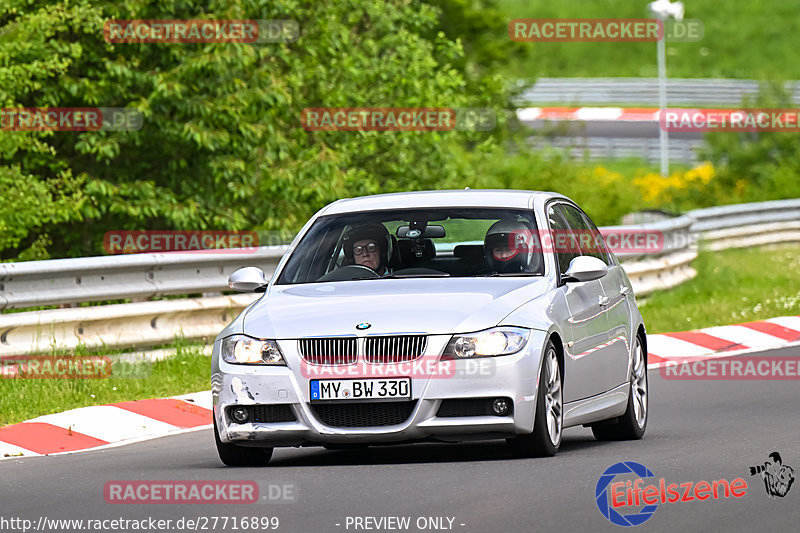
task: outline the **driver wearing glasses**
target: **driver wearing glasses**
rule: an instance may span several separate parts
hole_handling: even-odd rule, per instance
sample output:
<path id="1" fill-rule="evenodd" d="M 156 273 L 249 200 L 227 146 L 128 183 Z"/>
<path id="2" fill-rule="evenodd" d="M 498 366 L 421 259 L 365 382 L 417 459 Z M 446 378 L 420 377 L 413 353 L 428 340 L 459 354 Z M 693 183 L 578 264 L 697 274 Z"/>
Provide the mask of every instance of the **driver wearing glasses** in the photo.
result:
<path id="1" fill-rule="evenodd" d="M 383 276 L 391 273 L 387 267 L 388 247 L 391 240 L 387 229 L 381 224 L 365 224 L 351 229 L 345 237 L 344 250 L 346 255 L 354 264 L 366 267 Z"/>

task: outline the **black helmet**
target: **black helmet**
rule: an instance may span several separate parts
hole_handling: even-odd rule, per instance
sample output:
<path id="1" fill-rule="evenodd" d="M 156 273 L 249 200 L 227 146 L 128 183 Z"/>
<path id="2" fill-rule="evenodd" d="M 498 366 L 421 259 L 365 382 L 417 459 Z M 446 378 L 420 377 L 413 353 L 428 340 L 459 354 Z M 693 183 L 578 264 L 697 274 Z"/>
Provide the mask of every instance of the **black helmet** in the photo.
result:
<path id="1" fill-rule="evenodd" d="M 391 243 L 391 238 L 389 233 L 383 224 L 377 223 L 365 223 L 350 227 L 345 233 L 343 240 L 343 248 L 345 255 L 350 262 L 354 261 L 353 247 L 356 242 L 369 239 L 377 241 L 380 251 L 381 260 L 383 266 L 387 266 Z"/>
<path id="2" fill-rule="evenodd" d="M 493 224 L 487 232 L 484 243 L 484 251 L 487 262 L 493 271 L 501 273 L 524 272 L 529 270 L 531 259 L 534 253 L 533 238 L 531 231 L 523 222 L 513 219 L 503 219 Z M 493 253 L 494 248 L 505 248 L 510 250 L 510 254 L 506 257 L 496 257 Z"/>

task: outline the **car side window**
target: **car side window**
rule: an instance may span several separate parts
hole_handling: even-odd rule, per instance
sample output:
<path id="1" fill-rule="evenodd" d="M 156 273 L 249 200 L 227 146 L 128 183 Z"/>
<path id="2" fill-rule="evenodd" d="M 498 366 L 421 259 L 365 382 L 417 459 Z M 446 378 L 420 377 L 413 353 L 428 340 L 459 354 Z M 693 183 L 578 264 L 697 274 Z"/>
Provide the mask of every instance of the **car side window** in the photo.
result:
<path id="1" fill-rule="evenodd" d="M 589 256 L 597 258 L 609 265 L 609 258 L 601 235 L 596 227 L 586 215 L 576 208 L 570 205 L 564 204 L 559 205 L 563 209 L 565 218 L 571 229 L 569 242 L 571 246 L 578 247 L 580 251 L 580 255 Z"/>
<path id="2" fill-rule="evenodd" d="M 579 256 L 589 256 L 598 258 L 606 264 L 610 266 L 612 262 L 600 232 L 588 216 L 569 204 L 556 203 L 550 206 L 548 213 L 551 225 L 554 230 L 554 248 L 557 254 L 560 271 L 565 272 L 571 260 Z"/>
<path id="3" fill-rule="evenodd" d="M 592 240 L 591 239 L 592 251 L 588 254 L 605 262 L 607 266 L 611 266 L 613 262 L 607 248 L 601 233 L 597 227 L 585 213 L 580 213 L 586 227 L 588 227 Z"/>
<path id="4" fill-rule="evenodd" d="M 555 252 L 560 274 L 563 274 L 568 268 L 571 261 L 580 255 L 580 251 L 575 247 L 569 245 L 565 246 L 561 246 L 561 242 L 568 242 L 563 239 L 570 234 L 570 227 L 565 216 L 564 209 L 564 204 L 556 204 L 549 205 L 548 212 L 548 217 L 551 229 L 553 230 L 553 243 L 551 247 L 553 254 Z"/>

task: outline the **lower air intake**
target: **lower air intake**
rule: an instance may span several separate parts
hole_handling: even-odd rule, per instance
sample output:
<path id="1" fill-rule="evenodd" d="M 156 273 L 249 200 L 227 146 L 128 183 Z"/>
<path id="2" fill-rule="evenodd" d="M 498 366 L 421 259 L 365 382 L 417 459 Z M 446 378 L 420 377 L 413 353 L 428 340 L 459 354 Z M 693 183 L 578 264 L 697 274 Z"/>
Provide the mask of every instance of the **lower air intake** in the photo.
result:
<path id="1" fill-rule="evenodd" d="M 330 427 L 375 427 L 396 425 L 405 422 L 411 415 L 417 401 L 403 401 L 401 402 L 374 402 L 339 404 L 323 404 L 311 405 L 318 419 L 324 424 Z"/>

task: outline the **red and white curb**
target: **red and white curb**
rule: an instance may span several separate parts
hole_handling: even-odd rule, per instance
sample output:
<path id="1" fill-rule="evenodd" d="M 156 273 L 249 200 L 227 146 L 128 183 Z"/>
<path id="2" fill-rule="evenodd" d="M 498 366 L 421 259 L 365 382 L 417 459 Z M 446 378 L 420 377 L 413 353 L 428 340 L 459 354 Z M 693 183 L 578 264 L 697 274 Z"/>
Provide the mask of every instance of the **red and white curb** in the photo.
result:
<path id="1" fill-rule="evenodd" d="M 690 360 L 694 358 L 703 359 L 726 357 L 800 343 L 800 316 L 788 316 L 734 325 L 718 326 L 683 332 L 647 335 L 648 351 L 648 368 L 659 368 L 665 365 L 665 360 L 672 359 Z"/>
<path id="2" fill-rule="evenodd" d="M 156 438 L 162 436 L 212 427 L 212 399 L 210 390 L 171 398 L 131 401 L 108 405 L 85 407 L 35 418 L 25 422 L 0 428 L 0 459 L 24 456 L 50 455 L 110 447 Z"/>
<path id="3" fill-rule="evenodd" d="M 550 120 L 554 121 L 573 120 L 588 122 L 601 122 L 605 121 L 612 122 L 620 121 L 627 122 L 659 122 L 659 109 L 655 107 L 524 107 L 517 110 L 517 118 L 525 123 L 535 120 Z M 687 109 L 681 108 L 682 112 L 692 114 L 697 113 L 728 112 L 730 109 Z"/>
<path id="4" fill-rule="evenodd" d="M 527 122 L 536 120 L 553 121 L 583 121 L 600 122 L 605 121 L 614 122 L 618 121 L 629 122 L 649 122 L 660 123 L 659 108 L 584 107 L 529 107 L 517 109 L 517 116 L 520 121 Z M 731 112 L 731 109 L 693 108 L 680 108 L 681 116 L 693 116 L 698 113 L 704 116 L 716 113 L 722 114 Z"/>
<path id="5" fill-rule="evenodd" d="M 522 121 L 544 120 L 557 121 L 623 121 L 646 122 L 659 122 L 659 108 L 631 108 L 609 107 L 530 107 L 517 109 L 517 118 Z"/>
<path id="6" fill-rule="evenodd" d="M 56 414 L 42 416 L 25 422 L 0 428 L 0 459 L 27 456 L 49 455 L 99 449 L 132 443 L 178 433 L 212 427 L 212 399 L 210 390 L 171 398 L 123 402 L 111 405 L 83 407 Z M 781 347 L 800 343 L 800 316 L 789 316 L 735 325 L 719 326 L 684 332 L 648 335 L 648 369 L 663 367 L 668 359 L 704 359 L 726 357 L 754 351 Z"/>

